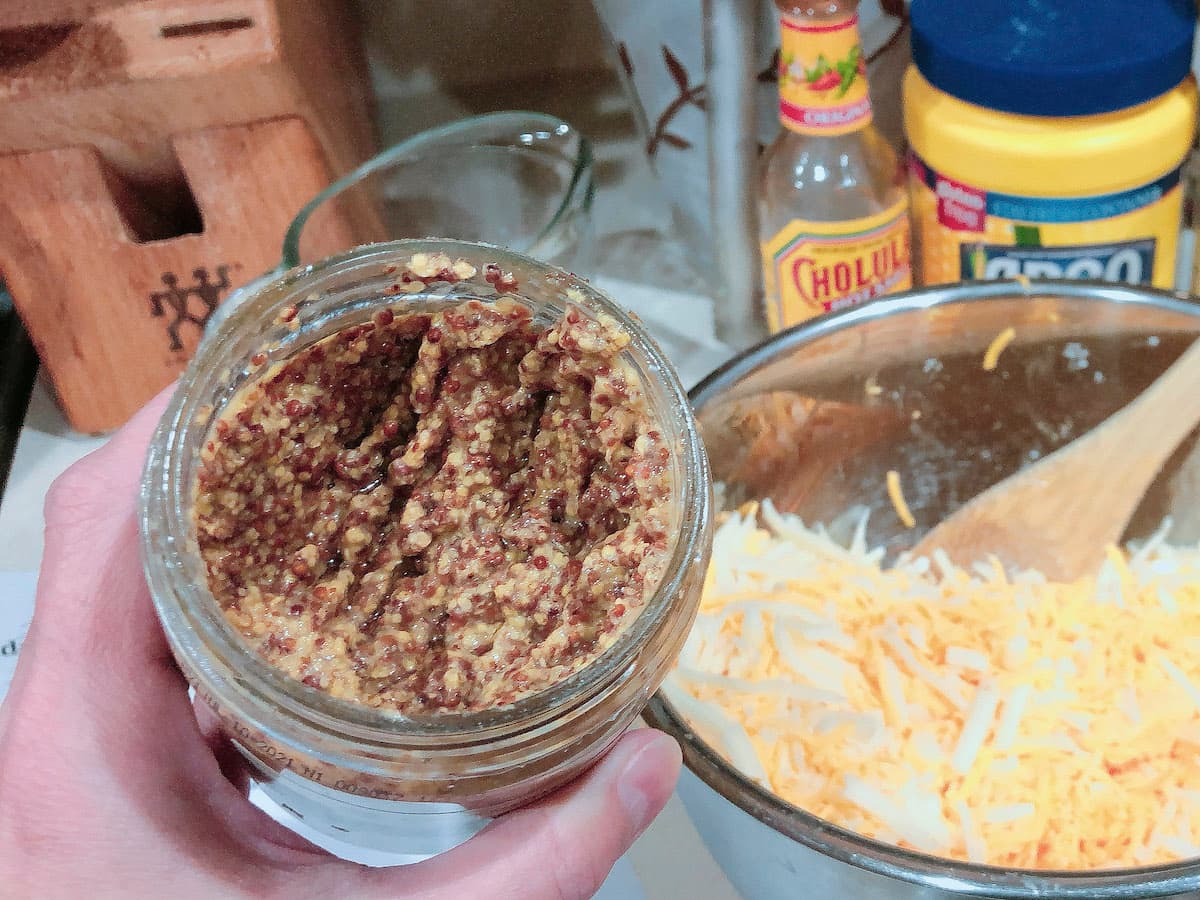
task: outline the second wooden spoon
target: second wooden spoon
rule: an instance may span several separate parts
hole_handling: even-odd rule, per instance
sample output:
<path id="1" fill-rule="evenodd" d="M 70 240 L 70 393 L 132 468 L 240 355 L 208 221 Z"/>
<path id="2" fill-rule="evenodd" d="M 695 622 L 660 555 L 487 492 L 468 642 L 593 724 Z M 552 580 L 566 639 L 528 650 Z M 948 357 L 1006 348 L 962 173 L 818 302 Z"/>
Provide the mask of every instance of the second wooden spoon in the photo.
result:
<path id="1" fill-rule="evenodd" d="M 1135 400 L 1082 437 L 982 492 L 926 534 L 911 553 L 915 556 L 927 555 L 941 547 L 956 564 L 965 566 L 993 554 L 1006 565 L 1039 570 L 1054 581 L 1070 581 L 1097 570 L 1108 546 L 1118 544 L 1135 509 L 1172 452 L 1200 421 L 1200 344 L 1198 340 Z"/>

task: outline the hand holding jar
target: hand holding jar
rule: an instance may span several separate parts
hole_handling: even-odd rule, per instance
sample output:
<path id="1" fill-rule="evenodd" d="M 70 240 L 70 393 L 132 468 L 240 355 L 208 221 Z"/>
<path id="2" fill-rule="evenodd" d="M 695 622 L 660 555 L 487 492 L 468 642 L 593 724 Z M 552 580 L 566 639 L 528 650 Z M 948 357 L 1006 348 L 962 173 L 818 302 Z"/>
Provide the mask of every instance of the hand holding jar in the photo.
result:
<path id="1" fill-rule="evenodd" d="M 465 844 L 428 861 L 399 869 L 370 869 L 335 858 L 279 825 L 247 801 L 247 770 L 204 706 L 194 707 L 155 615 L 139 561 L 136 511 L 139 471 L 153 427 L 169 398 L 163 394 L 103 447 L 70 469 L 57 481 L 46 502 L 46 546 L 35 615 L 11 691 L 0 712 L 0 893 L 17 897 L 212 896 L 497 897 L 591 897 L 610 867 L 661 809 L 674 786 L 680 753 L 673 741 L 648 728 L 625 734 L 594 769 L 534 805 L 502 816 Z"/>

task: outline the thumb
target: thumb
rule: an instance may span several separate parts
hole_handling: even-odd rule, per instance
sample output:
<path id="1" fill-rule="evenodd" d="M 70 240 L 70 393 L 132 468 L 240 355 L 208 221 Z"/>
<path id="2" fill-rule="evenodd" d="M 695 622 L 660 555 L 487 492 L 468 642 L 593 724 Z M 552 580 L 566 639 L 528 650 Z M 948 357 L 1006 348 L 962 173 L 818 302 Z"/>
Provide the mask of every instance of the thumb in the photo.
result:
<path id="1" fill-rule="evenodd" d="M 520 897 L 532 900 L 587 900 L 597 891 L 616 861 L 659 813 L 672 792 L 680 770 L 681 752 L 674 740 L 661 732 L 646 728 L 627 732 L 597 766 L 573 783 L 534 805 L 503 816 L 463 845 L 430 860 L 407 867 L 361 871 L 362 889 L 353 895 L 374 898 L 435 894 L 447 897 Z"/>

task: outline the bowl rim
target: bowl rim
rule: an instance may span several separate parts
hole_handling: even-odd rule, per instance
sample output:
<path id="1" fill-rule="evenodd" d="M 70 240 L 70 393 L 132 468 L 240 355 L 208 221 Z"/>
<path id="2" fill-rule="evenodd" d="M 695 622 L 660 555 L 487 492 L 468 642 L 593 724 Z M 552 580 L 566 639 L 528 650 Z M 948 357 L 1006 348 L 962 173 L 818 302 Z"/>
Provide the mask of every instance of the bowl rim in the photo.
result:
<path id="1" fill-rule="evenodd" d="M 1088 871 L 1007 868 L 963 862 L 909 850 L 861 835 L 800 809 L 746 777 L 699 736 L 660 689 L 651 699 L 644 714 L 647 723 L 675 737 L 681 746 L 686 767 L 710 788 L 749 815 L 783 835 L 820 854 L 879 875 L 964 896 L 1007 898 L 1047 897 L 1104 900 L 1111 898 L 1162 897 L 1200 890 L 1200 857 L 1152 866 Z M 696 416 L 726 390 L 779 356 L 828 336 L 876 319 L 953 304 L 1022 297 L 1049 296 L 1160 308 L 1195 318 L 1200 332 L 1200 305 L 1181 292 L 1105 282 L 1044 279 L 953 283 L 914 290 L 795 325 L 741 352 L 711 372 L 688 392 Z"/>

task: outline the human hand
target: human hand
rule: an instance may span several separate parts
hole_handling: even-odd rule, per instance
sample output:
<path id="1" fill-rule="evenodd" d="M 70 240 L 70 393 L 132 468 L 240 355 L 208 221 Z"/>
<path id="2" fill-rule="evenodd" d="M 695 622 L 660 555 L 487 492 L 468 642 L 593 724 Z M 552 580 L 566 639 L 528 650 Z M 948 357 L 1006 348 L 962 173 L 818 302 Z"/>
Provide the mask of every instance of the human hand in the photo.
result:
<path id="1" fill-rule="evenodd" d="M 39 898 L 171 897 L 175 900 L 218 897 L 497 898 L 586 898 L 596 891 L 615 861 L 663 807 L 677 778 L 681 753 L 671 738 L 646 728 L 627 733 L 595 768 L 574 783 L 530 807 L 508 814 L 463 845 L 431 860 L 402 868 L 372 869 L 337 859 L 282 827 L 246 799 L 246 773 L 205 707 L 194 708 L 157 621 L 140 566 L 136 512 L 138 481 L 148 440 L 168 397 L 164 393 L 102 447 L 72 467 L 54 483 L 46 502 L 46 539 L 35 612 L 9 695 L 0 709 L 0 896 Z"/>

